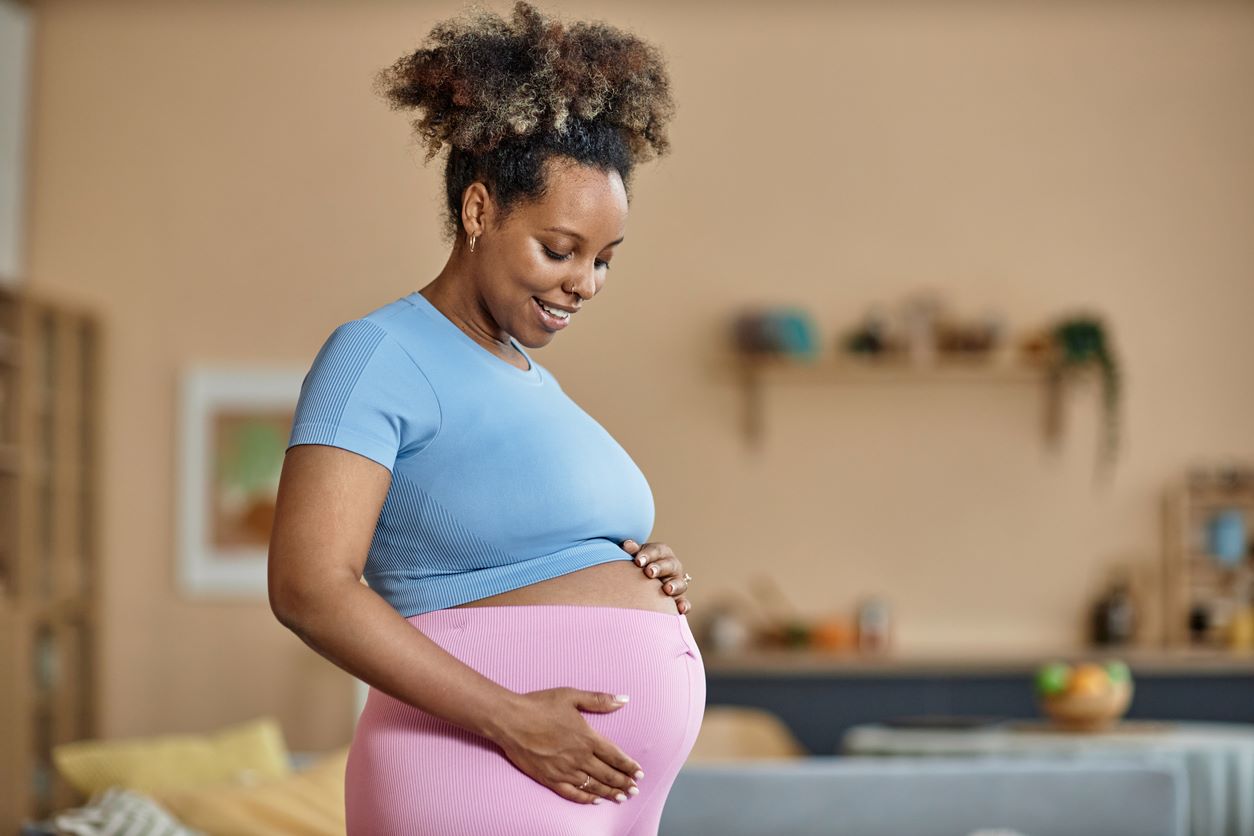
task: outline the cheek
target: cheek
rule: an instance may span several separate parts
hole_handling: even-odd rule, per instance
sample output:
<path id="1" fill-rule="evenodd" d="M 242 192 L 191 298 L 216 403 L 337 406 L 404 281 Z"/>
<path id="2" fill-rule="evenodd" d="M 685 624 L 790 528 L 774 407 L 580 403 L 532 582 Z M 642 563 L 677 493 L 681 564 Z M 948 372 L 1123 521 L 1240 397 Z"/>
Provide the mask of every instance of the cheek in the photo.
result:
<path id="1" fill-rule="evenodd" d="M 521 259 L 513 272 L 517 285 L 527 291 L 528 295 L 538 295 L 546 292 L 561 281 L 564 275 L 563 263 L 541 256 Z"/>

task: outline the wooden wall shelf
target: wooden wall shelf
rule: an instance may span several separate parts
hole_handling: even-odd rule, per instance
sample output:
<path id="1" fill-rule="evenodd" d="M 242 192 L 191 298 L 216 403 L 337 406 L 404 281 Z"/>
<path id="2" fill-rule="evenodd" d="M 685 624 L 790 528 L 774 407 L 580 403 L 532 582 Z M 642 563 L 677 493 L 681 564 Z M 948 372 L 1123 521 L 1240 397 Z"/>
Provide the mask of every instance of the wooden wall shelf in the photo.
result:
<path id="1" fill-rule="evenodd" d="M 1055 440 L 1060 432 L 1061 381 L 1057 380 L 1045 366 L 1021 361 L 942 359 L 929 366 L 918 366 L 899 360 L 861 360 L 827 356 L 811 362 L 766 356 L 735 355 L 723 361 L 725 371 L 741 384 L 744 400 L 744 432 L 749 445 L 761 446 L 765 428 L 765 400 L 767 387 L 774 384 L 853 385 L 945 384 L 1039 386 L 1045 389 L 1047 396 L 1044 423 L 1046 439 Z M 1085 371 L 1080 377 L 1092 376 Z"/>
<path id="2" fill-rule="evenodd" d="M 771 358 L 742 357 L 734 360 L 744 374 L 777 381 L 852 383 L 907 383 L 954 382 L 993 383 L 1039 383 L 1045 380 L 1046 372 L 1043 367 L 1020 363 L 996 362 L 985 360 L 943 360 L 929 366 L 916 366 L 904 361 L 886 360 L 858 360 L 829 357 L 810 362 Z"/>

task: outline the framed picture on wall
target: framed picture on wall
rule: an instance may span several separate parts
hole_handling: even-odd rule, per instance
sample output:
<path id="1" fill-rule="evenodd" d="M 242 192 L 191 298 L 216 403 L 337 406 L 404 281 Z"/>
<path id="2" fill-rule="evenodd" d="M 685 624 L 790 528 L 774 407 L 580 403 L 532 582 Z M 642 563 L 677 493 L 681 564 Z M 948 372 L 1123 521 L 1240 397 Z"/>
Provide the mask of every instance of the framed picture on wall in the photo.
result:
<path id="1" fill-rule="evenodd" d="M 304 369 L 224 368 L 191 367 L 181 375 L 180 458 L 180 520 L 178 572 L 180 590 L 194 596 L 266 598 L 267 592 L 267 554 L 281 468 L 304 373 Z"/>

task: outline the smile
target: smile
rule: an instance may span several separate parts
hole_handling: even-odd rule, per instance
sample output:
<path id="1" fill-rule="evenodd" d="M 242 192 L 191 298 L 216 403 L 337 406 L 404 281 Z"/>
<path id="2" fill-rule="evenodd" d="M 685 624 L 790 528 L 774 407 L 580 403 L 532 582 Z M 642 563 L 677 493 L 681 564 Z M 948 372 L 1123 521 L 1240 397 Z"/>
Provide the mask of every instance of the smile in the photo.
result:
<path id="1" fill-rule="evenodd" d="M 570 312 L 560 311 L 548 308 L 541 303 L 536 297 L 532 297 L 533 305 L 546 329 L 555 331 L 560 330 L 568 326 L 570 321 L 571 316 Z"/>

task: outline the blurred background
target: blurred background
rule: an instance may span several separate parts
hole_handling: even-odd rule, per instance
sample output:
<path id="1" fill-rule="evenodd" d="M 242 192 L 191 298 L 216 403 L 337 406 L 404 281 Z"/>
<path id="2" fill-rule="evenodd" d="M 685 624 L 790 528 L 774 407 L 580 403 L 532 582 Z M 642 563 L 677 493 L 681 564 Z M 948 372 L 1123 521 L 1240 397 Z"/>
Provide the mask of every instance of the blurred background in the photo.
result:
<path id="1" fill-rule="evenodd" d="M 670 544 L 694 578 L 690 596 L 710 679 L 710 702 L 759 706 L 780 716 L 808 749 L 829 752 L 849 725 L 906 715 L 1031 713 L 1031 677 L 1043 661 L 1094 659 L 1114 644 L 1148 698 L 1153 677 L 1197 700 L 1193 719 L 1254 720 L 1248 651 L 1249 467 L 1254 458 L 1254 8 L 1246 2 L 652 2 L 571 2 L 541 5 L 567 18 L 602 18 L 654 41 L 668 58 L 678 107 L 671 155 L 637 169 L 628 233 L 605 288 L 576 325 L 536 356 L 633 457 L 652 485 L 657 509 L 652 539 Z M 6 786 L 21 786 L 9 815 L 44 813 L 75 798 L 54 793 L 50 748 L 66 741 L 203 732 L 270 715 L 293 751 L 324 752 L 349 743 L 360 693 L 353 680 L 278 624 L 256 579 L 267 503 L 280 460 L 285 405 L 330 329 L 427 284 L 443 264 L 441 159 L 425 166 L 407 120 L 371 92 L 372 76 L 463 6 L 450 2 L 0 0 L 0 406 L 4 407 L 0 572 Z M 857 711 L 841 709 L 841 683 L 883 684 Z M 977 674 L 997 687 L 964 695 L 958 683 Z M 1167 718 L 1179 699 L 1131 706 Z"/>

